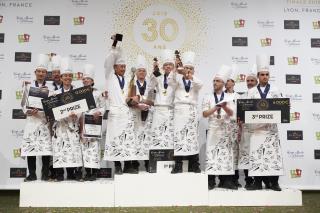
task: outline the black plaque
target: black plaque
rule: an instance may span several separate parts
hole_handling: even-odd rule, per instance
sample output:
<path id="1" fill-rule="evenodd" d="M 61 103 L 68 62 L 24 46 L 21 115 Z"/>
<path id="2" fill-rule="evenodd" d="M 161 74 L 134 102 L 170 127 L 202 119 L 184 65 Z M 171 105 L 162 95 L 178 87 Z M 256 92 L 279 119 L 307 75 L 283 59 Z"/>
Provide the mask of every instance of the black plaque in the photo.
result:
<path id="1" fill-rule="evenodd" d="M 152 150 L 152 148 L 149 152 L 149 169 L 150 173 L 156 173 L 157 171 L 157 162 L 160 161 L 174 161 L 174 150 L 172 149 L 156 149 Z"/>
<path id="2" fill-rule="evenodd" d="M 276 98 L 272 99 L 238 99 L 237 102 L 237 121 L 245 123 L 245 112 L 248 111 L 281 111 L 281 123 L 290 123 L 290 99 L 288 98 Z"/>
<path id="3" fill-rule="evenodd" d="M 63 93 L 53 96 L 51 96 L 45 99 L 42 99 L 43 109 L 45 113 L 46 117 L 48 121 L 53 121 L 55 120 L 54 115 L 52 109 L 61 106 L 81 100 L 85 99 L 89 110 L 96 108 L 96 106 L 94 98 L 92 93 L 92 89 L 90 86 L 86 86 Z"/>

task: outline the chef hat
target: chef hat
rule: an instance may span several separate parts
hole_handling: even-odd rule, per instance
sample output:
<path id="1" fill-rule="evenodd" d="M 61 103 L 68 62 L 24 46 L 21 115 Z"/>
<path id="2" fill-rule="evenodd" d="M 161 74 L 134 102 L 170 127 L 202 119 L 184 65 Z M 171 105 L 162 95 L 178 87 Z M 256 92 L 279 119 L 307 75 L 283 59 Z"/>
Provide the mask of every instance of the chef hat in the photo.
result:
<path id="1" fill-rule="evenodd" d="M 144 69 L 146 70 L 147 63 L 146 62 L 146 58 L 142 55 L 138 55 L 136 61 L 136 69 Z"/>
<path id="2" fill-rule="evenodd" d="M 126 59 L 124 54 L 121 48 L 119 47 L 117 47 L 117 56 L 115 60 L 115 64 L 118 65 L 125 65 L 126 63 Z"/>
<path id="3" fill-rule="evenodd" d="M 61 76 L 62 74 L 73 73 L 73 70 L 71 61 L 69 57 L 63 57 L 61 60 Z"/>
<path id="4" fill-rule="evenodd" d="M 162 51 L 162 55 L 161 56 L 163 63 L 163 64 L 168 63 L 176 64 L 175 63 L 175 56 L 174 51 L 169 49 L 166 49 Z"/>
<path id="5" fill-rule="evenodd" d="M 36 69 L 43 69 L 48 70 L 49 58 L 49 56 L 45 54 L 39 54 L 37 60 L 37 64 Z"/>
<path id="6" fill-rule="evenodd" d="M 61 57 L 60 55 L 56 55 L 52 57 L 51 60 L 52 69 L 50 70 L 60 70 L 61 66 Z"/>
<path id="7" fill-rule="evenodd" d="M 184 52 L 182 55 L 182 61 L 184 66 L 190 66 L 194 67 L 195 66 L 194 62 L 195 58 L 195 53 L 191 51 L 186 51 L 188 52 Z"/>
<path id="8" fill-rule="evenodd" d="M 94 79 L 95 74 L 94 67 L 95 69 L 94 65 L 90 64 L 85 64 L 83 71 L 83 78 L 91 78 L 93 81 Z"/>
<path id="9" fill-rule="evenodd" d="M 252 77 L 257 78 L 257 65 L 255 64 L 254 63 L 251 69 L 247 75 L 247 77 Z"/>
<path id="10" fill-rule="evenodd" d="M 232 64 L 232 66 L 231 70 L 232 70 L 229 77 L 228 76 L 228 80 L 234 80 L 232 81 L 236 82 L 239 68 L 238 67 L 236 64 Z"/>
<path id="11" fill-rule="evenodd" d="M 226 65 L 222 65 L 219 70 L 217 74 L 214 77 L 214 78 L 218 78 L 222 80 L 225 84 L 228 79 L 232 71 L 232 68 L 231 67 Z"/>
<path id="12" fill-rule="evenodd" d="M 264 54 L 261 54 L 256 56 L 257 72 L 264 71 L 269 71 L 270 58 L 269 56 Z"/>

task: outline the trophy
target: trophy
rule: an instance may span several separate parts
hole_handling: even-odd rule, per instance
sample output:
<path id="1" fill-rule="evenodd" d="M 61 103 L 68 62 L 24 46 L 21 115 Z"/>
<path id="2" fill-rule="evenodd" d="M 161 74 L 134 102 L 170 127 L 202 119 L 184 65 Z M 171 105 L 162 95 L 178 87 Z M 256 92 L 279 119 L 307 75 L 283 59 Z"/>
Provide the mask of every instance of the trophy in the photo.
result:
<path id="1" fill-rule="evenodd" d="M 112 36 L 111 37 L 111 38 L 113 41 L 112 47 L 116 47 L 118 41 L 122 41 L 123 37 L 123 35 L 121 34 L 116 34 Z"/>
<path id="2" fill-rule="evenodd" d="M 157 65 L 154 65 L 154 69 L 153 73 L 155 77 L 157 77 L 161 75 L 160 69 L 159 68 L 157 64 L 155 63 L 158 62 L 158 60 L 156 56 L 153 60 L 155 62 L 153 63 Z"/>

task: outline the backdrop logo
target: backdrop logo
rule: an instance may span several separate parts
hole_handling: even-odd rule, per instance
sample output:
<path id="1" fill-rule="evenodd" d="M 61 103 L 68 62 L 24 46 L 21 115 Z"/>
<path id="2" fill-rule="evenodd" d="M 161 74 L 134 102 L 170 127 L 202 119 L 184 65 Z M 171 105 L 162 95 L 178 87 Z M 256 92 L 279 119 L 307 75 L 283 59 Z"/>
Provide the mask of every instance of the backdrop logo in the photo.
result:
<path id="1" fill-rule="evenodd" d="M 44 16 L 44 25 L 60 25 L 60 16 Z"/>
<path id="2" fill-rule="evenodd" d="M 71 54 L 69 55 L 70 59 L 74 61 L 75 62 L 83 62 L 87 61 L 87 55 L 85 54 L 79 53 L 81 54 Z"/>
<path id="3" fill-rule="evenodd" d="M 0 53 L 0 61 L 4 61 L 5 59 L 5 55 L 2 53 Z M 1 73 L 1 72 L 0 71 L 0 73 Z"/>
<path id="4" fill-rule="evenodd" d="M 232 56 L 231 60 L 232 60 L 233 63 L 238 64 L 248 64 L 249 60 L 250 59 L 246 56 Z"/>
<path id="5" fill-rule="evenodd" d="M 298 151 L 300 150 L 296 151 L 289 151 L 288 149 L 287 153 L 288 157 L 292 159 L 303 159 L 304 157 L 304 151 Z"/>
<path id="6" fill-rule="evenodd" d="M 14 79 L 16 79 L 20 81 L 21 80 L 30 80 L 31 78 L 31 73 L 23 72 L 13 72 Z"/>
<path id="7" fill-rule="evenodd" d="M 290 174 L 291 178 L 300 178 L 302 175 L 302 170 L 300 169 L 292 169 L 294 170 L 290 170 Z"/>
<path id="8" fill-rule="evenodd" d="M 23 109 L 12 109 L 12 119 L 26 119 L 26 114 L 21 110 Z"/>
<path id="9" fill-rule="evenodd" d="M 246 80 L 246 75 L 244 74 L 238 74 L 236 78 L 236 83 L 245 82 Z"/>
<path id="10" fill-rule="evenodd" d="M 301 84 L 301 75 L 286 74 L 286 84 Z"/>
<path id="11" fill-rule="evenodd" d="M 263 38 L 265 39 L 260 39 L 261 48 L 262 47 L 264 47 L 271 46 L 272 40 L 271 38 Z"/>
<path id="12" fill-rule="evenodd" d="M 82 72 L 75 72 L 77 73 L 73 73 L 73 79 L 74 81 L 78 80 L 82 80 L 83 74 Z"/>
<path id="13" fill-rule="evenodd" d="M 71 0 L 72 5 L 76 7 L 84 7 L 88 6 L 89 2 L 89 0 Z"/>
<path id="14" fill-rule="evenodd" d="M 15 62 L 31 62 L 31 52 L 15 52 Z"/>
<path id="15" fill-rule="evenodd" d="M 43 40 L 47 43 L 55 43 L 60 42 L 61 39 L 59 35 L 43 35 Z"/>
<path id="16" fill-rule="evenodd" d="M 85 19 L 85 17 L 81 16 L 77 17 L 74 17 L 73 19 L 74 25 L 84 25 Z"/>
<path id="17" fill-rule="evenodd" d="M 294 57 L 289 57 L 287 58 L 288 64 L 289 65 L 298 65 L 298 57 L 296 57 L 292 56 Z"/>
<path id="18" fill-rule="evenodd" d="M 299 29 L 299 20 L 284 20 L 284 29 Z"/>
<path id="19" fill-rule="evenodd" d="M 24 130 L 23 129 L 21 130 L 12 129 L 11 131 L 11 135 L 17 138 L 22 138 L 24 134 Z"/>
<path id="20" fill-rule="evenodd" d="M 287 140 L 303 140 L 303 131 L 299 130 L 288 130 L 287 133 Z"/>
<path id="21" fill-rule="evenodd" d="M 17 101 L 18 100 L 21 100 L 23 95 L 23 91 L 21 90 L 19 90 L 15 92 L 16 96 Z"/>
<path id="22" fill-rule="evenodd" d="M 275 22 L 271 20 L 258 20 L 257 23 L 259 27 L 264 28 L 273 28 L 275 26 Z"/>
<path id="23" fill-rule="evenodd" d="M 13 156 L 14 158 L 18 158 L 21 157 L 21 149 L 20 148 L 18 149 L 13 149 Z"/>
<path id="24" fill-rule="evenodd" d="M 320 131 L 319 131 L 315 133 L 316 139 L 316 140 L 320 140 Z"/>
<path id="25" fill-rule="evenodd" d="M 248 38 L 246 37 L 232 37 L 232 46 L 248 46 Z"/>
<path id="26" fill-rule="evenodd" d="M 232 8 L 235 9 L 244 9 L 248 8 L 248 3 L 244 1 L 239 1 L 241 2 L 232 2 L 230 3 Z"/>
<path id="27" fill-rule="evenodd" d="M 0 25 L 3 21 L 3 17 L 4 16 L 0 15 Z"/>
<path id="28" fill-rule="evenodd" d="M 237 19 L 239 20 L 234 20 L 234 27 L 237 28 L 243 28 L 245 25 L 245 20 L 243 19 Z"/>
<path id="29" fill-rule="evenodd" d="M 316 76 L 314 76 L 314 80 L 315 84 L 320 84 L 320 75 Z"/>
<path id="30" fill-rule="evenodd" d="M 301 94 L 285 94 L 285 98 L 290 98 L 291 101 L 302 101 L 303 99 Z"/>
<path id="31" fill-rule="evenodd" d="M 32 24 L 34 22 L 34 18 L 33 17 L 25 16 L 16 16 L 16 20 L 18 24 Z"/>
<path id="32" fill-rule="evenodd" d="M 285 46 L 286 45 L 289 47 L 296 47 L 301 45 L 301 40 L 295 39 L 284 39 Z"/>
<path id="33" fill-rule="evenodd" d="M 316 58 L 312 57 L 313 58 L 310 58 L 312 64 L 315 65 L 320 65 L 320 58 Z"/>
<path id="34" fill-rule="evenodd" d="M 4 43 L 5 35 L 4 33 L 0 33 L 0 43 Z"/>
<path id="35" fill-rule="evenodd" d="M 73 34 L 75 35 L 71 35 L 71 44 L 86 44 L 87 42 L 87 35 L 85 34 Z"/>
<path id="36" fill-rule="evenodd" d="M 25 8 L 31 8 L 32 6 L 32 1 L 28 0 L 5 0 L 0 2 L 0 7 L 4 8 L 8 7 L 6 8 L 20 8 L 18 9 Z"/>
<path id="37" fill-rule="evenodd" d="M 19 35 L 18 36 L 18 42 L 20 43 L 24 43 L 29 42 L 30 38 L 30 35 L 28 34 L 21 34 Z"/>
<path id="38" fill-rule="evenodd" d="M 300 120 L 300 112 L 292 112 L 294 113 L 290 113 L 290 121 L 295 121 Z"/>
<path id="39" fill-rule="evenodd" d="M 27 174 L 27 168 L 10 168 L 10 178 L 25 178 Z"/>
<path id="40" fill-rule="evenodd" d="M 316 160 L 320 159 L 320 150 L 314 150 L 314 159 L 318 159 Z"/>
<path id="41" fill-rule="evenodd" d="M 316 169 L 314 170 L 315 176 L 320 177 L 320 169 Z"/>
<path id="42" fill-rule="evenodd" d="M 320 121 L 320 114 L 318 113 L 312 113 L 313 117 L 315 121 Z"/>
<path id="43" fill-rule="evenodd" d="M 320 103 L 320 93 L 313 93 L 312 95 L 312 99 L 313 103 Z"/>
<path id="44" fill-rule="evenodd" d="M 314 21 L 312 22 L 313 28 L 314 29 L 320 29 L 320 21 Z"/>
<path id="45" fill-rule="evenodd" d="M 311 38 L 311 48 L 320 48 L 320 38 Z"/>

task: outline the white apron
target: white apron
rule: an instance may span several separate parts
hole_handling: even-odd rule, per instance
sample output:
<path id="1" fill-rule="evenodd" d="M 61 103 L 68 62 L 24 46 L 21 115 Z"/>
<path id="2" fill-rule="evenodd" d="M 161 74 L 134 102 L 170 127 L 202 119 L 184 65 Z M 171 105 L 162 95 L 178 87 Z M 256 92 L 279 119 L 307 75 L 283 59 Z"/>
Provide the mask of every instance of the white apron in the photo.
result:
<path id="1" fill-rule="evenodd" d="M 249 176 L 278 176 L 283 175 L 283 162 L 278 129 L 276 124 L 252 124 L 252 134 L 250 138 L 250 161 Z M 278 90 L 274 87 L 270 85 L 270 90 L 266 98 L 280 98 L 281 96 Z M 261 97 L 256 86 L 248 91 L 248 98 L 260 99 Z"/>
<path id="2" fill-rule="evenodd" d="M 173 149 L 173 136 L 174 138 L 173 130 L 174 132 L 173 125 L 173 108 L 169 106 L 155 106 L 154 108 L 152 125 L 151 128 L 151 144 L 150 149 Z"/>
<path id="3" fill-rule="evenodd" d="M 249 163 L 250 143 L 251 132 L 248 124 L 243 124 L 241 138 L 241 140 L 239 144 L 239 156 L 238 169 L 248 169 L 250 168 Z"/>
<path id="4" fill-rule="evenodd" d="M 132 110 L 125 106 L 110 106 L 110 109 L 107 122 L 107 127 L 106 140 L 105 147 L 104 160 L 113 161 L 121 161 L 136 160 L 136 155 L 135 155 L 137 148 L 135 140 L 134 129 L 134 118 Z"/>
<path id="5" fill-rule="evenodd" d="M 72 167 L 80 167 L 83 165 L 82 160 L 82 155 L 80 142 L 79 129 L 79 119 L 80 115 L 77 115 L 78 118 L 74 120 L 72 118 L 68 117 L 55 122 L 52 127 L 53 133 L 52 137 L 53 151 L 53 168 Z M 63 91 L 60 89 L 55 92 L 60 93 Z"/>
<path id="6" fill-rule="evenodd" d="M 46 120 L 44 113 L 45 112 L 38 111 L 38 113 L 34 116 L 27 116 L 26 123 L 26 127 L 25 125 L 23 139 L 21 145 L 21 156 L 33 156 L 52 155 L 52 144 L 50 132 L 49 128 L 49 124 Z M 30 84 L 32 85 L 28 84 L 29 89 L 31 87 L 29 86 L 36 87 L 34 82 Z M 24 107 L 24 111 L 28 110 Z"/>
<path id="7" fill-rule="evenodd" d="M 101 156 L 100 147 L 101 139 L 93 138 L 82 138 L 81 143 L 81 148 L 82 152 L 83 162 L 85 168 L 94 168 L 99 169 L 100 167 Z M 100 111 L 103 116 L 103 112 L 104 114 L 105 99 L 106 98 L 102 97 L 102 92 L 94 89 L 93 94 L 97 108 L 89 111 L 88 114 L 92 114 L 97 111 Z"/>
<path id="8" fill-rule="evenodd" d="M 221 108 L 221 117 L 219 120 L 217 117 L 218 113 L 216 111 L 213 115 L 209 116 L 209 123 L 207 136 L 206 151 L 206 161 L 205 170 L 207 174 L 214 175 L 233 175 L 235 170 L 234 165 L 233 146 L 234 146 L 232 134 L 232 125 L 230 125 L 230 117 Z M 215 100 L 213 94 L 207 94 L 203 100 L 202 107 L 202 111 L 209 110 L 215 106 Z M 230 105 L 228 102 L 228 106 L 231 107 Z M 225 98 L 227 95 L 225 93 Z"/>
<path id="9" fill-rule="evenodd" d="M 185 156 L 194 155 L 199 153 L 198 132 L 198 119 L 196 106 L 189 104 L 175 104 L 174 111 L 174 156 Z"/>

